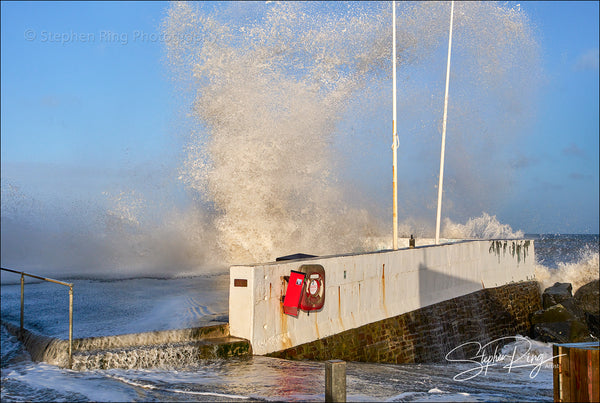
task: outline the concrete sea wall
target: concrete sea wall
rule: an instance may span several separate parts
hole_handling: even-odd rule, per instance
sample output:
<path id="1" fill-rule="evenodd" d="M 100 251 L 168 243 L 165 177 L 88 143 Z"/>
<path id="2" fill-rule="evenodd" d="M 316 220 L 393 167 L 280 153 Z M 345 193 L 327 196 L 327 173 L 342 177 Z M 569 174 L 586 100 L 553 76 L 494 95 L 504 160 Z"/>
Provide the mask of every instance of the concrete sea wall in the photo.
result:
<path id="1" fill-rule="evenodd" d="M 231 335 L 249 340 L 254 354 L 263 355 L 287 350 L 316 341 L 329 344 L 329 337 L 371 324 L 380 323 L 374 327 L 391 336 L 386 320 L 408 314 L 422 317 L 418 320 L 397 319 L 399 328 L 397 337 L 409 338 L 431 327 L 430 333 L 441 337 L 455 326 L 458 333 L 467 332 L 468 328 L 481 329 L 480 321 L 495 320 L 502 324 L 512 314 L 519 325 L 507 325 L 506 331 L 519 331 L 527 326 L 527 312 L 519 301 L 525 295 L 531 302 L 531 309 L 539 309 L 539 291 L 534 280 L 534 241 L 524 240 L 495 240 L 491 241 L 467 241 L 374 253 L 341 255 L 231 267 L 230 276 L 229 322 Z M 322 310 L 310 312 L 300 311 L 298 318 L 283 313 L 282 301 L 286 285 L 284 278 L 304 264 L 319 264 L 325 268 L 325 302 Z M 477 304 L 486 306 L 479 319 L 474 318 L 472 322 L 450 321 L 453 315 L 462 315 L 449 308 L 453 305 L 463 310 L 465 319 Z M 369 337 L 382 343 L 386 336 L 379 339 L 369 332 L 355 333 L 362 345 L 368 345 Z M 451 304 L 434 312 L 418 311 L 440 303 Z M 421 352 L 417 351 L 414 359 L 408 351 L 402 362 L 420 361 Z M 467 303 L 452 301 L 472 293 L 474 299 Z M 307 356 L 322 357 L 316 352 L 306 352 Z M 501 287 L 515 282 L 517 289 Z M 438 314 L 430 319 L 424 320 L 428 314 Z M 354 345 L 341 342 L 349 349 Z M 500 305 L 506 308 L 504 312 L 498 309 Z M 513 314 L 510 307 L 517 304 Z M 506 294 L 504 298 L 493 298 Z"/>
<path id="2" fill-rule="evenodd" d="M 499 338 L 513 336 L 518 334 L 527 335 L 531 326 L 529 318 L 531 312 L 541 308 L 541 302 L 538 284 L 534 281 L 516 283 L 490 289 L 486 289 L 431 305 L 411 312 L 366 325 L 268 355 L 275 357 L 289 359 L 329 360 L 336 359 L 351 361 L 390 363 L 420 363 L 445 361 L 447 354 L 452 353 L 448 359 L 466 359 L 476 356 L 477 345 L 465 344 L 469 342 L 476 342 L 485 345 Z"/>

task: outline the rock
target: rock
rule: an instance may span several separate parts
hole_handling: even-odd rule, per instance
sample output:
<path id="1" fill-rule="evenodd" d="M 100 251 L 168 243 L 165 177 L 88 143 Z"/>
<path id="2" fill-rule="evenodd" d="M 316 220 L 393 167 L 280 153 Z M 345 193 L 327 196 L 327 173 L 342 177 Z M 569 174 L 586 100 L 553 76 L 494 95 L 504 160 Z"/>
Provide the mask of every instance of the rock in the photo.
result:
<path id="1" fill-rule="evenodd" d="M 533 338 L 538 341 L 546 343 L 566 343 L 570 332 L 570 324 L 567 322 L 546 323 L 535 324 L 533 327 Z"/>
<path id="2" fill-rule="evenodd" d="M 600 339 L 600 315 L 598 314 L 591 314 L 587 312 L 585 314 L 586 318 L 585 319 L 589 329 L 592 335 L 593 335 L 597 338 Z"/>
<path id="3" fill-rule="evenodd" d="M 561 302 L 559 305 L 561 305 L 569 312 L 573 315 L 579 320 L 583 322 L 585 322 L 586 315 L 585 311 L 581 309 L 575 298 L 570 298 Z"/>
<path id="4" fill-rule="evenodd" d="M 531 320 L 533 327 L 533 337 L 539 341 L 548 342 L 568 343 L 592 341 L 596 341 L 587 325 L 587 316 L 577 306 L 574 298 L 563 300 L 563 303 L 554 305 L 549 308 L 537 311 L 532 315 Z"/>
<path id="5" fill-rule="evenodd" d="M 575 294 L 574 298 L 577 304 L 583 311 L 591 314 L 596 315 L 600 314 L 600 280 L 595 280 L 579 288 Z"/>
<path id="6" fill-rule="evenodd" d="M 591 335 L 590 331 L 586 323 L 578 320 L 571 322 L 571 326 L 569 338 L 570 342 L 576 343 L 579 342 L 584 342 L 597 341 L 597 339 Z"/>
<path id="7" fill-rule="evenodd" d="M 596 339 L 590 335 L 590 333 L 586 325 L 580 321 L 576 320 L 569 321 L 546 323 L 541 323 L 534 325 L 533 331 L 533 335 L 536 340 L 548 343 L 572 343 L 581 342 L 596 341 Z"/>
<path id="8" fill-rule="evenodd" d="M 542 295 L 542 302 L 543 308 L 548 308 L 561 302 L 572 297 L 572 285 L 569 283 L 561 283 L 557 282 L 552 286 L 545 289 Z"/>
<path id="9" fill-rule="evenodd" d="M 557 304 L 546 309 L 540 310 L 532 314 L 531 321 L 532 324 L 551 323 L 572 321 L 577 319 L 577 317 L 566 309 L 563 305 Z"/>

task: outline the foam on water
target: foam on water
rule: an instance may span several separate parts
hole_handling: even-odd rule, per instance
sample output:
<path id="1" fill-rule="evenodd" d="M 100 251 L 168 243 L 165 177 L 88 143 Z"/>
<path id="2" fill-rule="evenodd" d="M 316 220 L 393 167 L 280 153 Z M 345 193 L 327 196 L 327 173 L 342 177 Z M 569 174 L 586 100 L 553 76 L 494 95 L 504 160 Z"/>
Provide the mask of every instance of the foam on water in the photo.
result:
<path id="1" fill-rule="evenodd" d="M 206 360 L 192 366 L 175 369 L 73 371 L 31 361 L 21 347 L 16 348 L 17 354 L 7 354 L 7 344 L 21 345 L 2 327 L 2 401 L 188 401 L 192 400 L 225 401 L 249 400 L 254 401 L 274 400 L 279 401 L 324 401 L 324 363 L 305 361 L 294 362 L 265 357 L 225 360 Z M 425 364 L 411 365 L 388 365 L 361 363 L 347 363 L 347 401 L 512 401 L 525 399 L 529 401 L 548 401 L 552 399 L 552 371 L 544 367 L 534 379 L 529 377 L 529 370 L 516 369 L 510 373 L 503 369 L 491 368 L 485 376 L 480 376 L 469 382 L 454 382 L 451 377 L 468 368 L 464 365 Z"/>
<path id="2" fill-rule="evenodd" d="M 543 289 L 551 286 L 557 282 L 571 283 L 573 288 L 572 291 L 574 293 L 582 286 L 592 281 L 600 279 L 599 269 L 600 268 L 598 247 L 594 248 L 588 245 L 581 251 L 579 257 L 576 261 L 566 262 L 558 262 L 558 268 L 550 268 L 543 265 L 537 264 L 535 268 L 535 274 L 537 281 L 541 283 Z"/>
<path id="3" fill-rule="evenodd" d="M 227 322 L 229 279 L 228 272 L 219 275 L 184 278 L 159 279 L 143 278 L 105 281 L 93 280 L 74 280 L 74 337 L 78 338 L 190 328 L 206 325 L 212 321 Z M 27 281 L 25 286 L 26 300 L 24 323 L 26 328 L 51 337 L 68 338 L 68 288 L 47 282 L 32 283 Z M 13 284 L 2 283 L 2 319 L 18 325 L 19 321 L 20 291 L 19 276 L 15 274 L 16 280 Z"/>

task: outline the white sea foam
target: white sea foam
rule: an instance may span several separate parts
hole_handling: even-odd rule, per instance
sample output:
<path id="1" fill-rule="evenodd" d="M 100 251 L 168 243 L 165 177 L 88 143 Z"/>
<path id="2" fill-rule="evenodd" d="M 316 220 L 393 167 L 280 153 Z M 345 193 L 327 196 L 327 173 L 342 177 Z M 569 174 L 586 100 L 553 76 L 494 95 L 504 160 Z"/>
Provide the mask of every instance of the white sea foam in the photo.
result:
<path id="1" fill-rule="evenodd" d="M 495 215 L 491 216 L 484 212 L 480 217 L 470 218 L 465 225 L 452 222 L 449 218 L 445 218 L 443 234 L 445 238 L 472 239 L 507 239 L 522 238 L 524 234 L 521 230 L 515 231 L 508 225 L 500 223 Z"/>
<path id="2" fill-rule="evenodd" d="M 550 268 L 538 264 L 535 268 L 535 274 L 537 281 L 541 283 L 543 289 L 551 286 L 557 282 L 567 283 L 571 283 L 573 294 L 582 286 L 592 281 L 600 278 L 599 269 L 600 265 L 599 260 L 599 251 L 592 249 L 589 245 L 582 249 L 576 261 L 572 262 L 558 262 L 558 268 Z"/>
<path id="3" fill-rule="evenodd" d="M 517 356 L 521 356 L 527 353 L 531 355 L 542 356 L 546 359 L 552 358 L 552 344 L 538 341 L 529 338 L 525 336 L 517 335 L 515 337 L 515 341 L 505 345 L 501 350 L 502 354 L 510 355 L 514 352 Z"/>
<path id="4" fill-rule="evenodd" d="M 195 396 L 216 397 L 227 399 L 229 400 L 238 399 L 246 400 L 251 398 L 246 396 L 209 392 L 205 392 L 193 391 L 178 389 L 159 387 L 155 385 L 147 383 L 136 382 L 126 378 L 113 375 L 109 375 L 108 377 L 136 387 L 147 389 L 156 390 L 178 394 L 191 395 Z"/>

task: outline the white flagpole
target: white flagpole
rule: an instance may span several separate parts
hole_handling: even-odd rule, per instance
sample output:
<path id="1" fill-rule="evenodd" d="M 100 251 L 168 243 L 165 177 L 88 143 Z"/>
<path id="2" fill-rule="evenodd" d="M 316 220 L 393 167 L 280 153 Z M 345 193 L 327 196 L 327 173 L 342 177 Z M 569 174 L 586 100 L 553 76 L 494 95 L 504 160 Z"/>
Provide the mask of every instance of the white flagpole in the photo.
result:
<path id="1" fill-rule="evenodd" d="M 397 202 L 397 151 L 399 144 L 397 133 L 396 121 L 397 119 L 396 92 L 396 11 L 396 2 L 393 0 L 393 56 L 392 54 L 393 62 L 393 143 L 392 147 L 393 151 L 393 248 L 394 250 L 398 249 L 398 235 Z"/>
<path id="2" fill-rule="evenodd" d="M 446 81 L 444 103 L 444 109 L 442 127 L 441 158 L 440 156 L 440 169 L 438 189 L 438 198 L 437 209 L 436 224 L 435 243 L 439 245 L 441 211 L 443 182 L 444 166 L 445 144 L 447 117 L 449 82 L 450 69 L 451 51 L 452 39 L 453 17 L 454 1 L 451 2 L 450 24 L 449 33 L 447 62 Z"/>

